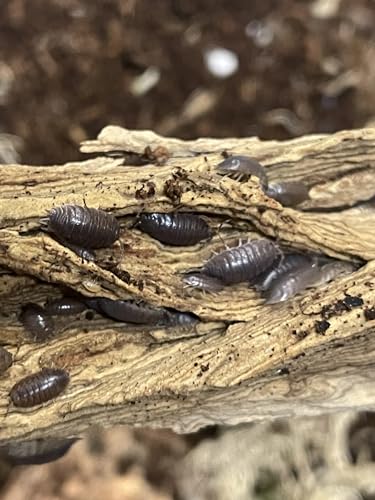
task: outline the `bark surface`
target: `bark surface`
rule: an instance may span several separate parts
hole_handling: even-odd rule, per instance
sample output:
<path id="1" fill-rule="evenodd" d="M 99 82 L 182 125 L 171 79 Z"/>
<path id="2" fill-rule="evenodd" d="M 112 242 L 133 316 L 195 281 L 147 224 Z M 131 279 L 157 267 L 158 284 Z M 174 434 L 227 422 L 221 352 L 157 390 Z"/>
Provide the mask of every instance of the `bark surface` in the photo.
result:
<path id="1" fill-rule="evenodd" d="M 14 365 L 0 379 L 0 444 L 17 440 L 78 435 L 94 424 L 109 426 L 117 424 L 171 428 L 179 432 L 190 432 L 209 424 L 232 424 L 289 415 L 315 415 L 341 409 L 375 409 L 374 307 L 375 297 L 375 129 L 347 131 L 331 135 L 307 136 L 283 142 L 248 139 L 202 139 L 186 141 L 162 137 L 148 131 L 132 131 L 113 126 L 105 128 L 96 140 L 83 143 L 82 151 L 96 157 L 85 161 L 57 166 L 2 165 L 1 169 L 0 198 L 0 300 L 1 344 L 14 354 Z M 309 252 L 315 252 L 359 264 L 356 272 L 280 305 L 265 305 L 259 295 L 245 284 L 228 287 L 214 296 L 183 288 L 182 272 L 202 265 L 216 250 L 254 236 L 271 237 L 283 246 Z M 202 321 L 191 328 L 164 328 L 129 326 L 96 315 L 57 319 L 56 335 L 47 342 L 37 344 L 30 339 L 18 319 L 22 305 L 28 302 L 41 303 L 64 294 L 64 286 L 86 296 L 100 296 L 116 299 L 142 299 L 154 305 L 195 313 Z M 97 251 L 95 262 L 86 262 L 41 229 L 39 220 L 54 206 L 71 203 L 108 210 L 121 220 L 121 239 L 109 249 Z M 159 243 L 132 227 L 140 211 L 170 211 L 177 210 L 202 214 L 214 229 L 214 237 L 193 247 L 175 248 Z M 266 167 L 269 180 L 302 180 L 309 186 L 311 199 L 296 209 L 286 208 L 264 194 L 255 178 L 243 183 L 216 174 L 215 167 L 224 153 L 252 155 Z M 39 407 L 18 410 L 10 404 L 9 391 L 19 379 L 46 366 L 62 367 L 69 371 L 72 380 L 63 395 Z M 319 326 L 323 320 L 330 324 L 323 334 Z"/>

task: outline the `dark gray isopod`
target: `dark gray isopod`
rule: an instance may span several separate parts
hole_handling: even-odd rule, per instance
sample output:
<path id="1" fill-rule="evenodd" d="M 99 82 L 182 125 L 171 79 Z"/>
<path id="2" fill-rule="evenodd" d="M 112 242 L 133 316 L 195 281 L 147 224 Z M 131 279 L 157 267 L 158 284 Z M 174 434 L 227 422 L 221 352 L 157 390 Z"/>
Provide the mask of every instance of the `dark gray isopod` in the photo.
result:
<path id="1" fill-rule="evenodd" d="M 143 303 L 138 303 L 131 301 L 113 300 L 105 298 L 98 298 L 89 300 L 90 307 L 108 316 L 113 319 L 124 322 L 140 324 L 158 324 L 167 321 L 168 315 L 164 309 L 153 308 Z"/>
<path id="2" fill-rule="evenodd" d="M 269 185 L 265 193 L 270 197 L 280 202 L 284 206 L 288 207 L 292 207 L 296 206 L 309 198 L 309 189 L 303 182 L 299 181 L 292 181 L 286 182 L 273 183 Z"/>
<path id="3" fill-rule="evenodd" d="M 13 357 L 11 353 L 1 346 L 0 347 L 0 374 L 4 373 L 12 364 L 13 362 Z"/>
<path id="4" fill-rule="evenodd" d="M 38 465 L 48 463 L 57 460 L 66 454 L 71 447 L 79 438 L 74 438 L 62 439 L 56 438 L 54 439 L 38 439 L 22 442 L 10 443 L 0 448 L 0 455 L 4 457 L 7 461 L 13 465 Z"/>
<path id="5" fill-rule="evenodd" d="M 41 221 L 42 225 L 46 224 L 49 231 L 55 233 L 60 239 L 65 240 L 69 243 L 85 249 L 105 248 L 110 246 L 119 238 L 120 232 L 120 227 L 116 218 L 112 215 L 101 210 L 75 205 L 63 205 L 59 207 L 52 208 L 47 219 Z"/>
<path id="6" fill-rule="evenodd" d="M 46 303 L 45 308 L 46 313 L 50 315 L 62 316 L 66 316 L 78 314 L 86 310 L 86 306 L 83 302 L 78 300 L 74 298 L 67 297 L 63 297 Z"/>
<path id="7" fill-rule="evenodd" d="M 10 397 L 14 405 L 18 407 L 30 407 L 38 405 L 56 397 L 66 389 L 70 379 L 68 372 L 62 369 L 45 368 L 38 372 L 30 375 L 22 379 L 14 385 L 10 392 Z"/>
<path id="8" fill-rule="evenodd" d="M 184 246 L 193 245 L 211 236 L 211 231 L 206 221 L 197 215 L 191 214 L 176 213 L 172 214 L 168 213 L 152 213 L 150 214 L 141 214 L 138 226 L 141 230 L 156 239 L 166 244 L 178 246 Z"/>
<path id="9" fill-rule="evenodd" d="M 46 313 L 45 309 L 37 304 L 30 303 L 23 307 L 20 317 L 20 320 L 22 323 L 29 336 L 31 336 L 34 341 L 38 342 L 42 342 L 52 336 L 55 332 L 55 325 L 53 319 Z"/>
<path id="10" fill-rule="evenodd" d="M 251 281 L 257 276 L 270 267 L 280 254 L 280 250 L 271 240 L 264 239 L 250 241 L 233 248 L 229 248 L 209 259 L 203 267 L 202 271 L 221 280 L 226 285 L 238 283 L 246 281 Z"/>
<path id="11" fill-rule="evenodd" d="M 265 168 L 255 159 L 247 156 L 239 155 L 235 155 L 227 158 L 217 165 L 217 171 L 222 174 L 226 174 L 235 179 L 241 181 L 247 180 L 252 176 L 258 177 L 263 188 L 267 188 L 268 182 Z"/>

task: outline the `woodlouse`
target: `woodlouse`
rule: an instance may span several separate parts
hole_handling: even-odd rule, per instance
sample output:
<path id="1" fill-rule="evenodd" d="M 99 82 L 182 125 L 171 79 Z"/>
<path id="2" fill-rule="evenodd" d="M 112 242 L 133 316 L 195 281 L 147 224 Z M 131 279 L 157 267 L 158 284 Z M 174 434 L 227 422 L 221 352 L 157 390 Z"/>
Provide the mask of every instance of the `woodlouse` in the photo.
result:
<path id="1" fill-rule="evenodd" d="M 77 299 L 68 297 L 63 297 L 46 303 L 45 308 L 46 313 L 50 315 L 62 316 L 66 316 L 78 314 L 84 311 L 86 308 L 85 304 Z"/>
<path id="2" fill-rule="evenodd" d="M 38 405 L 56 397 L 66 389 L 70 379 L 68 372 L 62 369 L 45 368 L 38 372 L 30 375 L 22 379 L 14 385 L 10 392 L 10 397 L 13 403 L 17 407 L 30 407 Z"/>
<path id="3" fill-rule="evenodd" d="M 12 364 L 13 362 L 13 357 L 11 353 L 7 351 L 4 347 L 0 346 L 0 374 L 4 373 Z"/>
<path id="4" fill-rule="evenodd" d="M 36 304 L 31 303 L 25 305 L 22 310 L 20 317 L 20 320 L 28 334 L 35 342 L 43 342 L 55 333 L 55 325 L 53 320 L 47 313 L 44 308 Z"/>
<path id="5" fill-rule="evenodd" d="M 211 231 L 206 221 L 200 217 L 193 214 L 177 213 L 174 214 L 164 213 L 141 214 L 138 227 L 144 232 L 163 243 L 176 246 L 184 246 L 193 245 L 204 239 L 208 239 L 211 235 Z"/>
<path id="6" fill-rule="evenodd" d="M 239 181 L 243 181 L 248 180 L 252 175 L 258 178 L 263 189 L 267 188 L 268 182 L 265 168 L 255 159 L 247 156 L 239 155 L 235 155 L 227 158 L 217 165 L 218 172 L 222 174 L 226 174 Z"/>
<path id="7" fill-rule="evenodd" d="M 329 282 L 333 280 L 340 275 L 344 274 L 348 274 L 354 271 L 356 268 L 352 263 L 343 261 L 334 261 L 332 262 L 323 263 L 320 269 L 320 274 L 318 279 L 314 282 L 314 286 L 319 286 Z"/>
<path id="8" fill-rule="evenodd" d="M 99 312 L 105 314 L 111 318 L 119 321 L 140 324 L 159 324 L 168 321 L 168 314 L 166 310 L 153 308 L 143 303 L 137 303 L 133 301 L 114 300 L 98 297 L 100 298 L 90 299 L 87 302 L 88 305 Z"/>
<path id="9" fill-rule="evenodd" d="M 301 292 L 307 288 L 320 286 L 331 281 L 341 274 L 346 274 L 352 272 L 355 268 L 351 263 L 338 261 L 331 262 L 320 264 L 316 258 L 308 262 L 286 272 L 273 281 L 270 287 L 266 293 L 266 302 L 269 304 L 285 301 Z"/>
<path id="10" fill-rule="evenodd" d="M 268 290 L 272 284 L 274 280 L 281 276 L 283 274 L 310 262 L 311 262 L 311 258 L 305 255 L 299 254 L 289 254 L 282 257 L 276 266 L 266 271 L 257 277 L 254 285 L 257 290 L 262 291 Z"/>
<path id="11" fill-rule="evenodd" d="M 13 465 L 38 465 L 48 463 L 56 460 L 64 456 L 75 442 L 79 440 L 78 438 L 73 438 L 63 439 L 56 438 L 52 439 L 38 439 L 22 442 L 10 443 L 0 448 L 0 455 L 4 457 L 7 461 Z"/>
<path id="12" fill-rule="evenodd" d="M 299 181 L 292 181 L 288 182 L 271 183 L 266 190 L 266 194 L 270 197 L 280 202 L 284 206 L 288 207 L 292 207 L 296 206 L 309 198 L 309 188 L 303 182 Z"/>
<path id="13" fill-rule="evenodd" d="M 217 278 L 200 273 L 190 273 L 183 276 L 183 281 L 186 287 L 190 287 L 198 289 L 204 291 L 202 292 L 216 293 L 220 291 L 224 288 L 224 284 Z"/>
<path id="14" fill-rule="evenodd" d="M 204 273 L 217 278 L 227 285 L 247 281 L 251 281 L 257 276 L 270 267 L 280 254 L 280 250 L 271 240 L 264 239 L 250 241 L 233 248 L 228 248 L 219 254 L 215 255 L 206 262 L 202 269 Z"/>
<path id="15" fill-rule="evenodd" d="M 311 285 L 320 275 L 320 270 L 316 261 L 310 261 L 292 269 L 284 273 L 273 281 L 271 285 L 265 294 L 267 304 L 272 304 L 285 301 L 301 292 Z"/>
<path id="16" fill-rule="evenodd" d="M 59 238 L 64 240 L 83 249 L 91 249 L 109 247 L 119 238 L 120 232 L 120 227 L 118 221 L 113 215 L 98 209 L 91 208 L 75 205 L 64 205 L 50 209 L 49 216 L 41 221 L 42 226 L 46 225 L 48 230 L 56 234 Z"/>

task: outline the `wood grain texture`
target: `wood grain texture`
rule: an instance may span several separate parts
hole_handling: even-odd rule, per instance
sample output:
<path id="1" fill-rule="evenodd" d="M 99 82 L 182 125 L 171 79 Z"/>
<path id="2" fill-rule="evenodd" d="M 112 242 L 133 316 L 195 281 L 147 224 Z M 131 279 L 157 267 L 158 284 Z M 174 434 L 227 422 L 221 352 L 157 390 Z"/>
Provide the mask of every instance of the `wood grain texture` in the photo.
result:
<path id="1" fill-rule="evenodd" d="M 118 423 L 169 427 L 185 433 L 213 423 L 229 424 L 293 414 L 310 415 L 345 408 L 375 408 L 374 321 L 367 312 L 375 307 L 375 209 L 370 201 L 362 211 L 360 203 L 375 197 L 375 129 L 365 129 L 324 136 L 308 136 L 284 142 L 263 142 L 256 139 L 202 139 L 191 141 L 163 138 L 151 132 L 106 127 L 96 140 L 82 144 L 82 151 L 100 156 L 86 161 L 51 167 L 8 165 L 1 167 L 0 200 L 0 308 L 1 344 L 14 353 L 15 363 L 0 379 L 0 442 L 81 434 L 92 424 L 113 425 Z M 265 305 L 256 292 L 245 284 L 228 287 L 214 296 L 186 289 L 180 276 L 184 271 L 201 266 L 213 252 L 244 239 L 264 236 L 275 238 L 281 245 L 356 262 L 358 270 L 284 304 Z M 140 298 L 152 304 L 196 313 L 202 321 L 192 328 L 155 328 L 125 325 L 95 315 L 91 320 L 84 314 L 57 322 L 56 336 L 44 345 L 30 343 L 18 318 L 22 304 L 32 301 L 41 304 L 62 294 L 63 286 L 87 296 L 102 296 L 114 299 Z M 121 238 L 112 248 L 96 251 L 96 262 L 86 262 L 40 229 L 39 220 L 55 205 L 84 202 L 89 206 L 108 210 L 119 218 L 122 227 Z M 252 155 L 265 165 L 271 180 L 304 180 L 309 185 L 312 199 L 298 210 L 284 207 L 264 194 L 256 180 L 240 183 L 214 173 L 222 151 Z M 132 227 L 140 211 L 171 211 L 176 209 L 200 213 L 215 231 L 212 240 L 190 247 L 176 248 L 165 246 Z M 46 366 L 62 367 L 70 371 L 71 384 L 61 397 L 36 409 L 17 410 L 9 404 L 9 390 L 17 380 Z M 147 145 L 153 150 L 162 146 L 168 152 L 160 163 L 141 166 L 123 165 L 123 159 L 104 156 L 105 151 L 124 151 L 126 159 L 144 155 Z M 330 324 L 323 335 L 317 326 L 323 319 Z M 348 306 L 347 297 L 357 297 L 358 305 Z"/>

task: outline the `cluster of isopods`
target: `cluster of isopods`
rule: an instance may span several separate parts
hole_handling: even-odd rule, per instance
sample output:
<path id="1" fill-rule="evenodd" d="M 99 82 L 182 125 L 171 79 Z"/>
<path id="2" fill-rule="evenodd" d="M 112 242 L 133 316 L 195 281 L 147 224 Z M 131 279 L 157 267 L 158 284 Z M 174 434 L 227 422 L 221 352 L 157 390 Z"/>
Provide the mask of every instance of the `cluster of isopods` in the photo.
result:
<path id="1" fill-rule="evenodd" d="M 339 274 L 353 270 L 352 265 L 313 256 L 283 252 L 278 245 L 267 239 L 263 238 L 244 243 L 232 248 L 226 248 L 221 252 L 212 256 L 199 270 L 184 275 L 183 280 L 186 285 L 205 291 L 215 293 L 227 286 L 242 282 L 248 282 L 263 293 L 268 303 L 284 301 L 308 287 L 315 286 L 331 280 Z M 65 298 L 48 303 L 43 307 L 33 303 L 24 306 L 20 319 L 34 341 L 46 341 L 55 330 L 53 316 L 75 314 L 89 308 L 116 320 L 130 323 L 160 325 L 186 325 L 198 320 L 194 315 L 162 308 L 156 308 L 142 302 L 117 300 L 112 300 L 102 297 L 81 299 Z M 41 220 L 42 228 L 54 234 L 57 239 L 85 259 L 94 260 L 94 249 L 109 247 L 120 237 L 120 224 L 114 216 L 101 210 L 75 205 L 64 205 L 52 209 L 47 218 Z M 204 219 L 194 214 L 177 213 L 146 213 L 139 216 L 137 225 L 139 229 L 165 244 L 179 246 L 193 245 L 212 236 L 211 228 Z M 256 160 L 245 156 L 230 156 L 217 166 L 217 173 L 230 176 L 241 183 L 253 176 L 258 178 L 261 187 L 265 192 L 285 205 L 297 205 L 308 198 L 308 188 L 301 182 L 269 184 L 265 170 Z M 40 372 L 32 374 L 21 380 L 11 389 L 10 397 L 14 405 L 20 407 L 31 407 L 45 402 L 61 393 L 69 383 L 69 374 L 63 369 L 44 368 Z M 0 348 L 0 371 L 6 370 L 12 362 L 11 354 Z"/>

